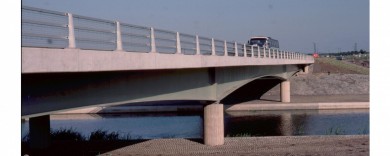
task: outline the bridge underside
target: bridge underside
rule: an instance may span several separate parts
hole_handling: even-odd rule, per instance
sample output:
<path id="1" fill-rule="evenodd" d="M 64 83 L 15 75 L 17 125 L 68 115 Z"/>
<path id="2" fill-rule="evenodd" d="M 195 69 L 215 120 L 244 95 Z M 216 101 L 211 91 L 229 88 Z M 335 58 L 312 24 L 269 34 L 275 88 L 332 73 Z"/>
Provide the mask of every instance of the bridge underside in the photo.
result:
<path id="1" fill-rule="evenodd" d="M 249 99 L 258 98 L 263 94 L 281 81 L 287 79 L 300 70 L 298 65 L 284 65 L 280 66 L 255 66 L 212 68 L 165 70 L 126 71 L 108 72 L 59 73 L 35 74 L 22 74 L 22 118 L 47 115 L 55 112 L 93 106 L 109 106 L 140 102 L 174 100 L 188 100 L 205 101 L 221 103 L 231 103 L 244 101 Z"/>

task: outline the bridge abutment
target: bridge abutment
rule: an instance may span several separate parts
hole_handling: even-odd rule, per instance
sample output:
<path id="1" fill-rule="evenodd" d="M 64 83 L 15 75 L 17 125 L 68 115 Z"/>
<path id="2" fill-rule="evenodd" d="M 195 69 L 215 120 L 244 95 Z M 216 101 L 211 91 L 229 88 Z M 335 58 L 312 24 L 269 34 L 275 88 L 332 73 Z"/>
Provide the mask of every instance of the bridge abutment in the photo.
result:
<path id="1" fill-rule="evenodd" d="M 223 104 L 219 104 L 213 103 L 215 104 L 211 104 L 204 106 L 204 144 L 207 145 L 211 146 L 222 145 L 224 144 L 224 113 Z"/>
<path id="2" fill-rule="evenodd" d="M 280 96 L 281 102 L 289 103 L 290 101 L 290 81 L 288 80 L 284 80 L 286 81 L 282 81 L 280 85 Z"/>
<path id="3" fill-rule="evenodd" d="M 39 148 L 45 148 L 49 147 L 51 141 L 50 136 L 50 117 L 49 115 L 45 115 L 45 116 L 34 117 L 29 119 L 29 133 L 30 137 L 29 142 L 29 146 L 32 148 L 38 149 Z"/>

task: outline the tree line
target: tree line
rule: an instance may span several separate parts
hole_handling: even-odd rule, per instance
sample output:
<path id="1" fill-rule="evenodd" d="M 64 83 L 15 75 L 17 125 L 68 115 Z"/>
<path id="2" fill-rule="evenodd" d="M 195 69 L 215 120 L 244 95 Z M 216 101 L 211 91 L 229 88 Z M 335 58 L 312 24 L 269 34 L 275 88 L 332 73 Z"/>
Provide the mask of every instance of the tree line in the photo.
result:
<path id="1" fill-rule="evenodd" d="M 334 56 L 346 56 L 350 55 L 365 54 L 369 54 L 369 51 L 367 51 L 360 49 L 362 50 L 356 51 L 348 51 L 344 52 L 330 53 L 320 53 L 320 55 L 325 56 L 323 55 L 327 56 L 325 55 Z"/>

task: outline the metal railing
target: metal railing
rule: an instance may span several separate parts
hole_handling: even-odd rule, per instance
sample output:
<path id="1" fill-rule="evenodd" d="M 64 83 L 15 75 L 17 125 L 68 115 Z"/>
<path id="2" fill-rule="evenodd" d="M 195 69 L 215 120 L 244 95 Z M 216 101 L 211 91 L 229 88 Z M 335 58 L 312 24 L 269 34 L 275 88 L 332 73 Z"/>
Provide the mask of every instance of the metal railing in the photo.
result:
<path id="1" fill-rule="evenodd" d="M 196 49 L 197 45 L 196 38 L 198 38 L 194 35 L 192 35 L 180 33 L 180 40 L 181 48 L 181 52 L 186 55 L 195 55 L 197 52 L 197 47 Z"/>
<path id="2" fill-rule="evenodd" d="M 147 27 L 145 27 L 133 25 L 121 23 L 118 22 L 117 25 L 119 25 L 119 27 L 120 31 L 116 33 L 120 33 L 119 36 L 121 39 L 122 47 L 117 48 L 117 50 L 131 51 L 134 52 L 150 52 L 151 50 L 151 46 L 150 41 L 151 43 L 151 36 L 150 38 L 151 33 L 151 29 Z"/>
<path id="3" fill-rule="evenodd" d="M 22 47 L 29 47 L 58 48 L 75 48 L 91 50 L 112 51 L 157 53 L 172 54 L 195 55 L 205 55 L 235 57 L 245 57 L 275 59 L 313 60 L 313 57 L 302 53 L 296 53 L 270 48 L 270 49 L 261 47 L 223 40 L 165 30 L 123 23 L 120 22 L 76 15 L 24 6 L 22 6 Z"/>

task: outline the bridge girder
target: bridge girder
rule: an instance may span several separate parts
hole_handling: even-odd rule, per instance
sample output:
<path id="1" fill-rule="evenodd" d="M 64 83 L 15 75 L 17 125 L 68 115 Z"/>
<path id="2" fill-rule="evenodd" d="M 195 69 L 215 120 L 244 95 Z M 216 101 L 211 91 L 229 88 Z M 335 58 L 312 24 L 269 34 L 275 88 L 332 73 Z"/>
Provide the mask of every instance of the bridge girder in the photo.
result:
<path id="1" fill-rule="evenodd" d="M 268 78 L 287 79 L 300 70 L 297 65 L 284 65 L 278 66 L 274 66 L 253 66 L 210 68 L 164 70 L 127 71 L 113 72 L 96 72 L 74 73 L 27 74 L 22 74 L 22 118 L 34 117 L 51 114 L 57 112 L 95 106 L 110 106 L 141 102 L 175 100 L 189 100 L 219 102 L 241 87 L 260 78 Z"/>

